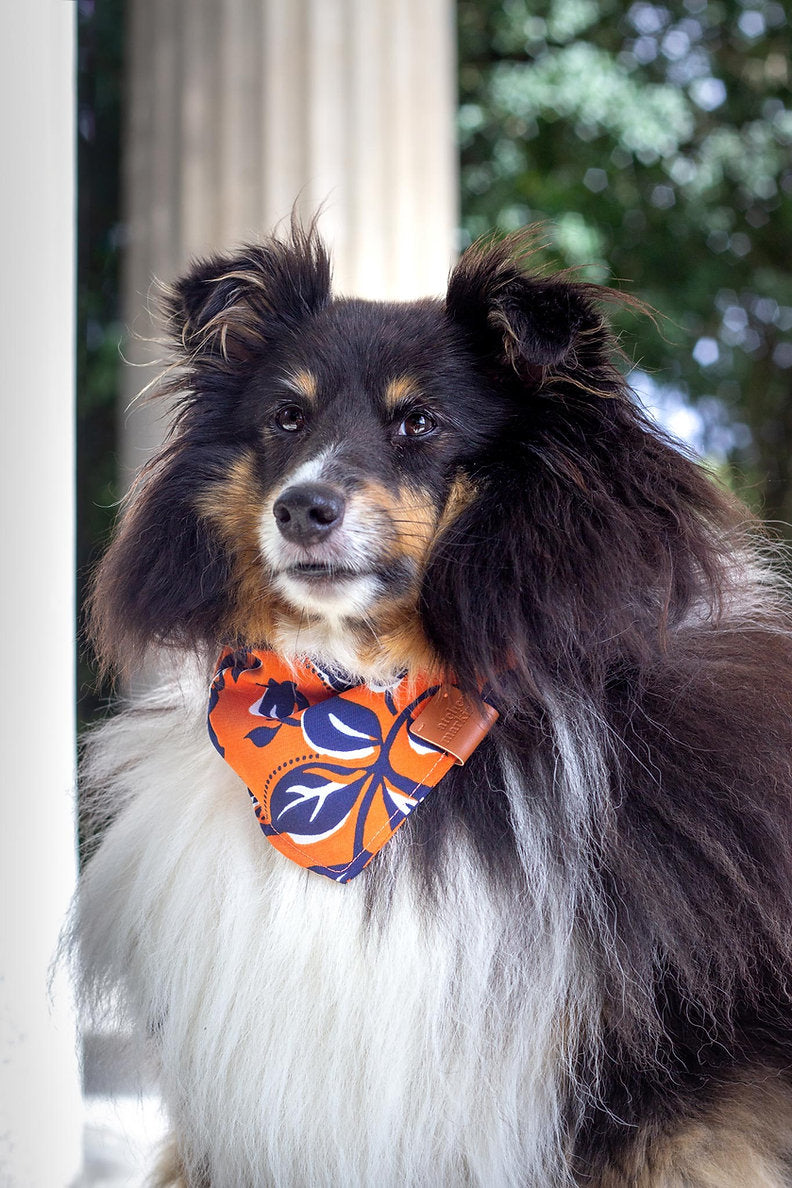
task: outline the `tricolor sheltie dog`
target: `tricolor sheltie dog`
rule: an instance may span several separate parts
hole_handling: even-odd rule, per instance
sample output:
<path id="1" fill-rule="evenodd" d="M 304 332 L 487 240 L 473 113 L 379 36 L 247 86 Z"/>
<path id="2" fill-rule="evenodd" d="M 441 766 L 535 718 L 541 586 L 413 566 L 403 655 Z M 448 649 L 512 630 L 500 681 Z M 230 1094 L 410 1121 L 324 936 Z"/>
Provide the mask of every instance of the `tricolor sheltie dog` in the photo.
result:
<path id="1" fill-rule="evenodd" d="M 156 1053 L 174 1140 L 155 1182 L 202 1188 L 561 1188 L 738 1188 L 792 1185 L 792 627 L 784 593 L 745 510 L 642 415 L 627 387 L 600 306 L 613 295 L 592 285 L 529 273 L 518 240 L 470 248 L 452 272 L 445 299 L 396 304 L 332 298 L 328 258 L 314 229 L 196 264 L 165 298 L 175 360 L 159 387 L 175 403 L 172 434 L 142 475 L 94 584 L 92 636 L 105 666 L 133 670 L 153 652 L 163 684 L 94 732 L 84 773 L 98 821 L 109 822 L 86 868 L 76 917 L 85 1002 L 111 1004 Z M 474 726 L 460 762 L 449 742 L 461 721 Z M 431 704 L 441 736 L 419 730 Z"/>

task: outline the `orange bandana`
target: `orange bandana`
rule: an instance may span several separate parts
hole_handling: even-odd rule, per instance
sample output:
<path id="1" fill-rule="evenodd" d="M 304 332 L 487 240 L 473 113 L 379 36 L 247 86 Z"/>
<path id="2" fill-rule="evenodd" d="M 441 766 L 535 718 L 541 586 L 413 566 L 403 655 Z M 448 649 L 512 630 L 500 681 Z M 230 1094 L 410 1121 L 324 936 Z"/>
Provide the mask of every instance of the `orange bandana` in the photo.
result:
<path id="1" fill-rule="evenodd" d="M 361 871 L 455 763 L 463 763 L 499 715 L 485 700 L 473 705 L 453 686 L 428 686 L 425 681 L 404 678 L 393 688 L 381 690 L 350 684 L 309 664 L 291 666 L 269 651 L 224 651 L 210 689 L 208 727 L 212 743 L 247 785 L 261 829 L 276 848 L 295 863 L 344 883 Z"/>

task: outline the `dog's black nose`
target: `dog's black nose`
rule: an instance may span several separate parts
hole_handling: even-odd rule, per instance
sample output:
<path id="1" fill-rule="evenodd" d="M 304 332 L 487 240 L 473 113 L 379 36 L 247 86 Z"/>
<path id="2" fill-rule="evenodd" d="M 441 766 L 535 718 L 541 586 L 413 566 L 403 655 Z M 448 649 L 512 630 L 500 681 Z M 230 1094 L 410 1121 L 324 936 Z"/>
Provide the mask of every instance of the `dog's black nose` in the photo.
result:
<path id="1" fill-rule="evenodd" d="M 303 545 L 313 544 L 325 538 L 342 522 L 345 511 L 345 501 L 342 494 L 329 486 L 316 483 L 304 483 L 287 488 L 274 503 L 273 512 L 281 534 L 289 541 Z"/>

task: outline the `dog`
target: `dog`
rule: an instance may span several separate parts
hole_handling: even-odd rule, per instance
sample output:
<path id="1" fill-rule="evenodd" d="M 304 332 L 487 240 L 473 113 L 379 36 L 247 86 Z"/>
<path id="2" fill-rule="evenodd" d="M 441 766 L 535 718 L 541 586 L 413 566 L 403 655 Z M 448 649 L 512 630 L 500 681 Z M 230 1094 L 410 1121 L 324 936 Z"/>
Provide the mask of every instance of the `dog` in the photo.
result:
<path id="1" fill-rule="evenodd" d="M 631 395 L 603 307 L 615 294 L 567 275 L 538 274 L 520 236 L 471 246 L 452 271 L 445 298 L 395 304 L 332 297 L 329 257 L 314 227 L 293 226 L 287 235 L 194 264 L 163 300 L 174 358 L 158 389 L 172 403 L 173 429 L 157 457 L 144 469 L 94 583 L 91 635 L 106 668 L 134 670 L 153 654 L 163 682 L 93 732 L 84 771 L 102 837 L 86 866 L 76 914 L 84 1002 L 111 1004 L 155 1052 L 174 1139 L 155 1182 L 202 1188 L 425 1186 L 499 1188 L 738 1188 L 792 1185 L 792 631 L 784 582 L 773 574 L 769 547 L 744 507 L 646 417 Z M 459 756 L 443 749 L 461 721 L 471 735 Z M 443 737 L 419 732 L 431 704 Z M 384 734 L 399 719 L 399 746 Z"/>

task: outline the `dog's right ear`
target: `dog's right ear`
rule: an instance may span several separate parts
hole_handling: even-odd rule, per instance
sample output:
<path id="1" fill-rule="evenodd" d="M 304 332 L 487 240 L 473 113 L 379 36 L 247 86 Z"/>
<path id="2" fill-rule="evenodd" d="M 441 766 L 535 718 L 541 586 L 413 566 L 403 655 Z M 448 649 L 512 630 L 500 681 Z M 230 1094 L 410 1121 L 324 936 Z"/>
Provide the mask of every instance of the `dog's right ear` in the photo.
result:
<path id="1" fill-rule="evenodd" d="M 257 360 L 280 333 L 295 328 L 306 318 L 329 303 L 331 275 L 329 257 L 313 225 L 305 229 L 293 223 L 289 239 L 281 241 L 274 238 L 231 255 L 216 256 L 197 262 L 179 281 L 165 289 L 162 303 L 167 329 L 178 350 L 194 368 L 225 370 Z"/>

